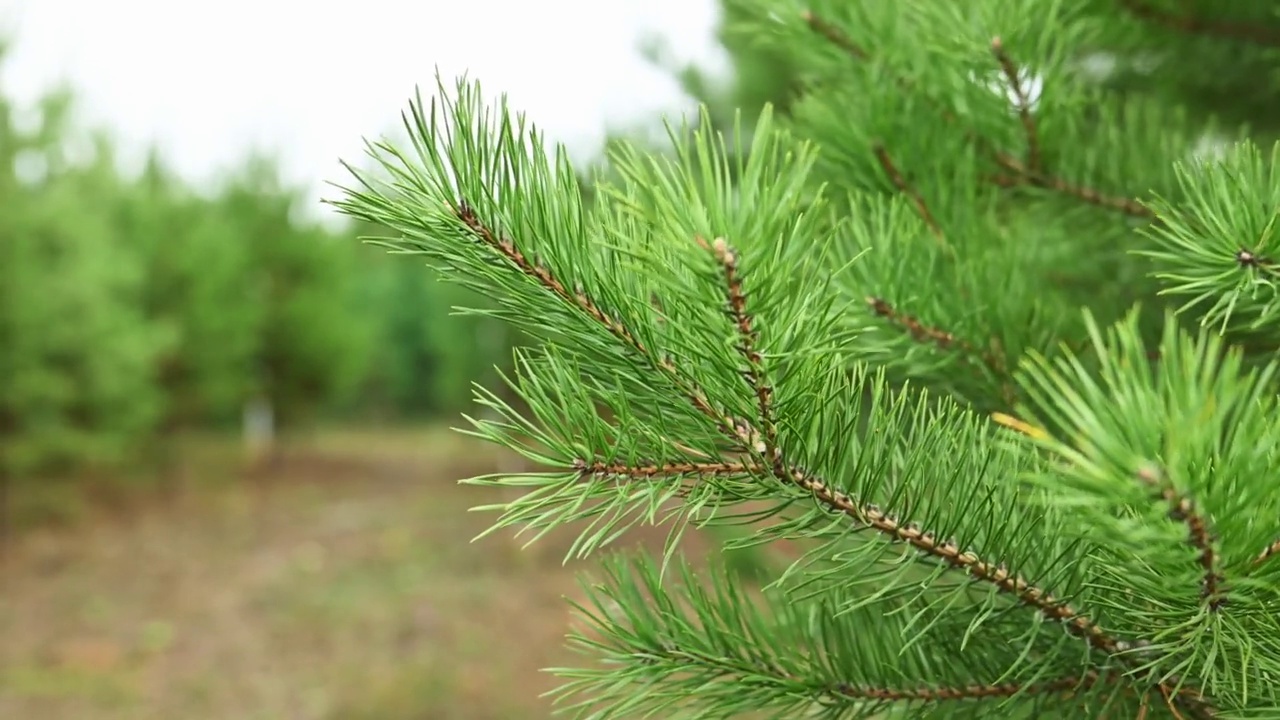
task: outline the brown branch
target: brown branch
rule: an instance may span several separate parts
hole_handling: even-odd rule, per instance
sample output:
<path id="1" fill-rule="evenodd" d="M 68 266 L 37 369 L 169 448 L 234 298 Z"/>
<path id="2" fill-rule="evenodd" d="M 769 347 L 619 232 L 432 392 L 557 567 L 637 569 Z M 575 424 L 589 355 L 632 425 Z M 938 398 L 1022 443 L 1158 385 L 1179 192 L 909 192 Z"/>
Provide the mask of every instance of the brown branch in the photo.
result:
<path id="1" fill-rule="evenodd" d="M 1218 554 L 1214 547 L 1215 540 L 1205 517 L 1197 511 L 1192 500 L 1179 492 L 1155 464 L 1147 464 L 1138 470 L 1137 477 L 1142 483 L 1155 490 L 1159 498 L 1169 505 L 1168 515 L 1171 520 L 1185 524 L 1188 532 L 1188 542 L 1197 552 L 1202 570 L 1201 595 L 1211 611 L 1218 611 L 1227 601 L 1222 585 L 1224 578 L 1218 567 Z"/>
<path id="2" fill-rule="evenodd" d="M 812 30 L 848 54 L 853 59 L 864 62 L 871 62 L 871 54 L 832 24 L 814 15 L 811 11 L 805 10 L 800 15 Z M 924 94 L 920 94 L 921 98 L 930 104 L 945 122 L 955 123 L 959 120 L 952 111 L 933 98 Z M 916 90 L 914 81 L 908 76 L 896 74 L 891 79 L 905 92 L 910 93 Z M 965 135 L 972 141 L 985 147 L 989 142 L 969 129 Z"/>
<path id="3" fill-rule="evenodd" d="M 873 151 L 879 164 L 895 187 L 911 201 L 918 214 L 944 249 L 950 250 L 940 225 L 929 208 L 923 197 L 914 187 L 910 185 L 895 164 L 884 146 L 878 143 L 873 146 Z"/>
<path id="4" fill-rule="evenodd" d="M 942 349 L 949 350 L 958 347 L 963 350 L 971 351 L 972 347 L 968 342 L 959 339 L 951 333 L 922 323 L 914 316 L 900 312 L 887 301 L 876 297 L 867 297 L 866 301 L 875 314 L 888 320 L 892 323 L 903 328 L 917 341 L 928 341 Z"/>
<path id="5" fill-rule="evenodd" d="M 753 474 L 764 470 L 760 466 L 747 463 L 711 462 L 700 463 L 680 462 L 634 465 L 613 462 L 595 461 L 589 462 L 577 458 L 573 463 L 574 470 L 584 476 L 618 476 L 633 479 L 651 479 L 657 477 L 688 476 L 731 476 Z"/>
<path id="6" fill-rule="evenodd" d="M 1070 633 L 1084 640 L 1091 646 L 1108 654 L 1115 654 L 1130 649 L 1133 645 L 1113 637 L 1085 615 L 1045 590 L 1012 573 L 1002 564 L 994 564 L 981 558 L 974 552 L 962 549 L 955 539 L 938 540 L 934 534 L 911 522 L 902 523 L 893 515 L 883 511 L 873 504 L 860 505 L 845 493 L 832 489 L 825 481 L 792 467 L 786 480 L 810 493 L 826 507 L 878 532 L 892 540 L 906 544 L 923 554 L 991 585 L 1037 611 L 1047 619 L 1063 624 Z"/>
<path id="7" fill-rule="evenodd" d="M 777 468 L 782 461 L 778 443 L 778 433 L 772 410 L 773 390 L 766 379 L 763 359 L 758 349 L 759 337 L 754 325 L 754 318 L 747 311 L 747 299 L 743 290 L 738 265 L 738 255 L 723 238 L 717 238 L 709 244 L 699 237 L 695 240 L 705 248 L 710 250 L 721 267 L 724 278 L 729 313 L 739 334 L 739 342 L 737 349 L 748 364 L 743 376 L 756 397 L 758 413 L 763 432 L 761 437 L 753 439 L 750 445 L 753 450 L 764 455 L 769 463 Z"/>
<path id="8" fill-rule="evenodd" d="M 1139 202 L 1127 197 L 1113 196 L 1087 186 L 1072 184 L 1058 177 L 1032 171 L 1021 162 L 1005 153 L 998 153 L 995 161 L 1009 171 L 1035 186 L 1050 190 L 1101 207 L 1119 211 L 1130 216 L 1146 218 L 1155 218 L 1154 212 Z M 1004 180 L 997 183 L 1005 186 Z"/>
<path id="9" fill-rule="evenodd" d="M 923 323 L 916 317 L 900 311 L 887 301 L 876 297 L 869 297 L 865 299 L 875 314 L 904 329 L 918 342 L 928 342 L 944 350 L 957 349 L 977 359 L 999 377 L 1006 377 L 1007 373 L 1003 360 L 995 354 L 980 351 L 971 343 L 957 337 L 951 333 Z"/>
<path id="10" fill-rule="evenodd" d="M 1031 101 L 1015 64 L 1004 48 L 1001 38 L 997 36 L 991 40 L 991 49 L 1017 100 L 1017 108 L 1027 141 L 1027 167 L 1032 172 L 1037 173 L 1041 172 L 1041 153 L 1036 124 L 1031 111 Z"/>
<path id="11" fill-rule="evenodd" d="M 471 206 L 463 199 L 455 210 L 458 217 L 480 240 L 510 261 L 524 274 L 536 280 L 544 287 L 569 304 L 581 310 L 628 346 L 647 356 L 649 350 L 619 321 L 609 316 L 580 290 L 571 292 L 547 268 L 528 259 L 511 240 L 498 236 L 480 220 Z"/>
<path id="12" fill-rule="evenodd" d="M 1280 47 L 1280 29 L 1251 22 L 1216 21 L 1189 15 L 1179 15 L 1155 6 L 1146 0 L 1117 0 L 1121 6 L 1136 18 L 1185 34 L 1239 41 L 1266 47 Z"/>

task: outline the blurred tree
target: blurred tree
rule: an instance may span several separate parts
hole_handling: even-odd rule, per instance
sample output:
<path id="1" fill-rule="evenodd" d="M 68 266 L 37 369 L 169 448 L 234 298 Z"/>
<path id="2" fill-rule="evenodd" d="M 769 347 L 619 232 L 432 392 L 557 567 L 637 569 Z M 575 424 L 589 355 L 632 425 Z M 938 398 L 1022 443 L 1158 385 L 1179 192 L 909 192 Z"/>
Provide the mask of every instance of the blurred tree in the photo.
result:
<path id="1" fill-rule="evenodd" d="M 374 333 L 354 317 L 360 275 L 350 244 L 334 241 L 334 231 L 297 220 L 298 192 L 280 186 L 271 162 L 255 157 L 214 198 L 202 197 L 186 187 L 153 151 L 138 179 L 122 176 L 110 139 L 74 127 L 72 93 L 65 89 L 47 94 L 33 109 L 20 108 L 0 93 L 0 375 L 0 471 L 7 476 L 62 474 L 90 465 L 135 464 L 145 457 L 137 452 L 158 428 L 171 433 L 233 421 L 256 392 L 269 396 L 286 422 L 300 421 L 334 405 L 357 387 L 366 369 Z"/>
<path id="2" fill-rule="evenodd" d="M 172 433 L 198 424 L 223 423 L 237 416 L 252 387 L 252 361 L 259 345 L 264 309 L 253 297 L 249 283 L 255 271 L 251 239 L 243 234 L 235 218 L 187 190 L 181 181 L 164 166 L 163 159 L 153 151 L 138 182 L 121 197 L 117 210 L 119 231 L 138 245 L 147 259 L 147 291 L 144 303 L 149 316 L 172 331 L 176 340 L 159 359 L 159 374 L 167 396 L 165 429 Z"/>
<path id="3" fill-rule="evenodd" d="M 162 397 L 153 371 L 160 352 L 171 345 L 171 336 L 144 318 L 141 301 L 146 282 L 139 250 L 112 230 L 111 204 L 93 201 L 120 192 L 111 157 L 101 149 L 89 165 L 73 165 L 66 155 L 71 96 L 61 91 L 44 97 L 31 128 L 16 127 L 12 103 L 0 104 L 0 245 L 3 249 L 0 312 L 0 461 L 9 473 L 25 473 L 37 468 L 117 460 L 138 439 L 148 434 L 160 414 Z"/>
<path id="4" fill-rule="evenodd" d="M 366 370 L 375 336 L 371 328 L 360 320 L 357 250 L 317 223 L 300 220 L 301 192 L 282 186 L 275 162 L 263 157 L 251 158 L 212 203 L 213 211 L 230 220 L 229 237 L 243 242 L 250 270 L 241 274 L 246 296 L 262 315 L 249 371 L 253 391 L 268 398 L 283 424 L 306 421 L 343 400 L 358 388 Z"/>
<path id="5" fill-rule="evenodd" d="M 440 274 L 425 265 L 401 262 L 394 258 L 372 255 L 373 263 L 368 263 L 367 305 L 386 309 L 381 316 L 370 320 L 378 323 L 373 365 L 365 381 L 370 401 L 380 413 L 411 418 L 425 418 L 461 412 L 472 404 L 472 383 L 493 379 L 494 368 L 508 368 L 512 337 L 503 323 L 478 315 L 444 315 L 440 311 L 451 307 L 483 305 L 483 297 L 453 284 L 439 282 Z M 363 225 L 355 229 L 360 236 L 384 235 L 385 229 Z"/>
<path id="6" fill-rule="evenodd" d="M 392 420 L 457 412 L 470 405 L 472 381 L 491 379 L 494 366 L 509 367 L 514 335 L 498 320 L 480 315 L 447 318 L 440 312 L 453 305 L 483 305 L 483 292 L 437 282 L 441 274 L 364 253 L 347 241 L 351 226 L 331 227 L 305 216 L 303 192 L 281 181 L 278 161 L 266 155 L 247 156 L 220 186 L 199 192 L 169 167 L 163 154 L 152 149 L 137 176 L 122 172 L 112 137 L 76 126 L 72 91 L 60 88 L 32 108 L 19 107 L 0 89 L 0 487 L 7 478 L 77 477 L 88 467 L 132 470 L 159 460 L 172 469 L 181 436 L 196 429 L 229 429 L 242 420 L 257 427 L 268 407 L 272 426 L 288 430 L 323 420 L 360 418 L 372 408 Z"/>

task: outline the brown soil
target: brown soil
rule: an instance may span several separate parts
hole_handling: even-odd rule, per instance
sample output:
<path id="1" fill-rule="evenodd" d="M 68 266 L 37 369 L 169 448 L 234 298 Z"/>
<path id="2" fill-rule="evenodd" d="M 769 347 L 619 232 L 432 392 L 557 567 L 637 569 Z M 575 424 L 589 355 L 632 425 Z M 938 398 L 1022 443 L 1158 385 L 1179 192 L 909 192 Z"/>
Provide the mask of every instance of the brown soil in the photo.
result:
<path id="1" fill-rule="evenodd" d="M 558 683 L 539 669 L 575 661 L 562 647 L 571 614 L 563 596 L 578 594 L 577 572 L 592 565 L 560 564 L 570 537 L 556 535 L 523 552 L 509 534 L 470 542 L 495 516 L 465 511 L 470 507 L 502 500 L 501 491 L 456 485 L 457 478 L 515 467 L 488 447 L 431 431 L 395 434 L 327 434 L 286 449 L 271 467 L 231 482 L 198 484 L 164 500 L 111 512 L 93 512 L 69 526 L 30 531 L 11 541 L 0 582 L 0 717 L 63 720 L 236 718 L 426 720 L 498 720 L 548 717 L 550 702 L 537 696 Z M 657 548 L 665 538 L 665 529 L 632 534 L 630 541 Z"/>

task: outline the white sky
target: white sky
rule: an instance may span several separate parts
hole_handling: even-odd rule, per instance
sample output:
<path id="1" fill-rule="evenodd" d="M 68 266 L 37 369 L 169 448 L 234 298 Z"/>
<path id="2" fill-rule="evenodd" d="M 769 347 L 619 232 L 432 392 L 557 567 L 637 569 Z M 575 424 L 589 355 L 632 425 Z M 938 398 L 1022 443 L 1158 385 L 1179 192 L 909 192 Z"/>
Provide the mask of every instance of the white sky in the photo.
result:
<path id="1" fill-rule="evenodd" d="M 688 107 L 674 81 L 640 57 L 639 44 L 647 31 L 666 37 L 677 57 L 720 69 L 724 64 L 713 37 L 718 7 L 713 0 L 219 0 L 0 0 L 0 34 L 10 34 L 16 42 L 0 76 L 5 93 L 25 103 L 64 79 L 77 90 L 84 124 L 108 127 L 131 149 L 155 140 L 178 171 L 197 182 L 217 175 L 254 146 L 281 156 L 287 177 L 322 193 L 325 180 L 344 180 L 337 159 L 360 160 L 362 136 L 376 136 L 394 128 L 416 83 L 431 91 L 437 65 L 447 79 L 465 72 L 482 83 L 486 94 L 507 92 L 512 105 L 581 157 L 590 156 L 609 126 L 624 127 Z"/>

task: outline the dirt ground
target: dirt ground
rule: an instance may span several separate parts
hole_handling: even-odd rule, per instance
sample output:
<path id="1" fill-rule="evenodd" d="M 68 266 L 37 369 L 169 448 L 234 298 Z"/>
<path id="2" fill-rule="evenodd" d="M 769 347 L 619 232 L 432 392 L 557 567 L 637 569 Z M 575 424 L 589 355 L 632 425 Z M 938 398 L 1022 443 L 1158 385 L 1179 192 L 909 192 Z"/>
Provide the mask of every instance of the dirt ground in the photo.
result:
<path id="1" fill-rule="evenodd" d="M 579 566 L 562 567 L 560 558 L 570 538 L 561 535 L 523 552 L 507 535 L 470 542 L 494 517 L 465 510 L 501 499 L 497 490 L 457 486 L 457 478 L 494 471 L 511 460 L 447 430 L 418 432 L 325 434 L 287 448 L 274 468 L 235 482 L 196 483 L 169 498 L 109 511 L 92 511 L 70 525 L 26 532 L 11 540 L 0 572 L 0 718 L 52 720 L 162 719 L 315 720 L 508 720 L 549 717 L 550 705 L 538 695 L 557 683 L 540 668 L 575 661 L 561 646 L 571 615 L 563 596 L 577 594 Z M 665 533 L 659 530 L 638 541 L 657 547 Z"/>

